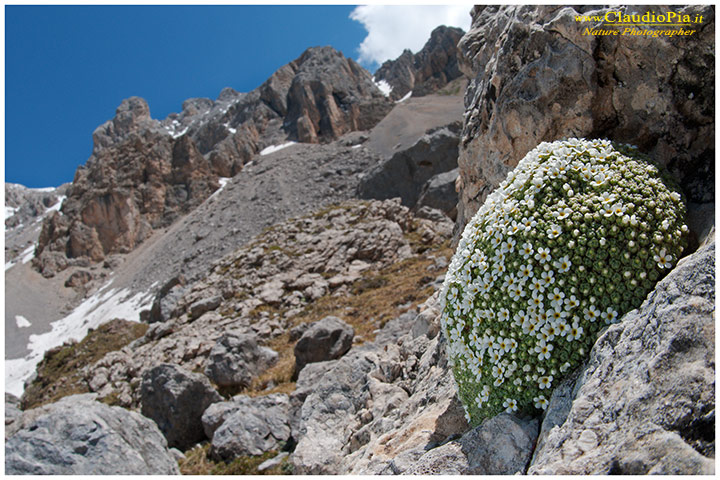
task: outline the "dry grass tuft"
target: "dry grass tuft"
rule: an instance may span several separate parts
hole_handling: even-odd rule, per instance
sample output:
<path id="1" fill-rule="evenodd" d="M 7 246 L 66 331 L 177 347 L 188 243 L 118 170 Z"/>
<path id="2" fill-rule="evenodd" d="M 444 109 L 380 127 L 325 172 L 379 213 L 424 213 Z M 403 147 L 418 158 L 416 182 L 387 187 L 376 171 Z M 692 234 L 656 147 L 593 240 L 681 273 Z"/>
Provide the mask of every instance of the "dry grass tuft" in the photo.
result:
<path id="1" fill-rule="evenodd" d="M 142 336 L 148 330 L 148 325 L 119 319 L 114 319 L 88 332 L 87 336 L 79 342 L 71 342 L 47 351 L 37 368 L 37 376 L 31 385 L 26 389 L 22 399 L 22 405 L 23 409 L 33 408 L 53 402 L 70 395 L 89 392 L 88 386 L 80 375 L 82 368 L 99 360 L 109 352 L 119 350 L 132 341 Z"/>
<path id="2" fill-rule="evenodd" d="M 224 462 L 216 462 L 209 457 L 210 443 L 203 444 L 185 452 L 186 459 L 178 461 L 180 470 L 183 475 L 276 475 L 291 474 L 291 469 L 290 464 L 285 461 L 279 465 L 261 472 L 256 468 L 265 461 L 274 457 L 279 453 L 276 451 L 270 451 L 258 456 L 242 456 L 228 463 Z"/>

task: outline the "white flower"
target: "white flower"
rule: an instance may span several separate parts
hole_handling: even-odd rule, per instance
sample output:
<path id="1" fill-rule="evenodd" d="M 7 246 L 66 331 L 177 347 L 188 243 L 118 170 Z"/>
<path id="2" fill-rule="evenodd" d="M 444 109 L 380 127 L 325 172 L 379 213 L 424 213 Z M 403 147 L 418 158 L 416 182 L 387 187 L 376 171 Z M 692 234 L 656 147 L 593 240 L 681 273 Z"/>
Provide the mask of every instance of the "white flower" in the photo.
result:
<path id="1" fill-rule="evenodd" d="M 564 303 L 565 294 L 556 286 L 553 291 L 549 296 L 551 302 L 551 306 L 557 309 L 561 309 Z"/>
<path id="2" fill-rule="evenodd" d="M 553 308 L 548 315 L 550 319 L 555 325 L 564 318 L 568 315 L 565 311 L 558 308 Z"/>
<path id="3" fill-rule="evenodd" d="M 514 249 L 516 242 L 512 238 L 508 238 L 501 243 L 501 251 L 504 253 L 510 253 L 514 251 Z"/>
<path id="4" fill-rule="evenodd" d="M 567 272 L 572 264 L 569 258 L 567 255 L 554 262 L 554 266 L 557 268 L 559 273 L 563 273 Z"/>
<path id="5" fill-rule="evenodd" d="M 562 220 L 568 217 L 572 214 L 572 210 L 568 207 L 566 207 L 561 209 L 556 213 L 556 217 L 558 220 Z"/>
<path id="6" fill-rule="evenodd" d="M 565 305 L 567 310 L 569 311 L 579 306 L 579 302 L 575 295 L 571 295 L 570 297 L 565 299 Z"/>
<path id="7" fill-rule="evenodd" d="M 585 320 L 587 320 L 591 322 L 595 322 L 599 316 L 600 315 L 600 311 L 593 305 L 592 305 L 588 308 L 584 309 L 584 316 Z"/>
<path id="8" fill-rule="evenodd" d="M 509 339 L 507 339 L 501 338 L 498 342 L 499 350 L 503 353 L 508 353 L 510 350 Z"/>
<path id="9" fill-rule="evenodd" d="M 550 359 L 550 353 L 555 347 L 551 344 L 547 344 L 543 339 L 535 346 L 534 350 L 538 355 L 538 359 L 541 361 L 545 359 Z"/>
<path id="10" fill-rule="evenodd" d="M 570 330 L 570 326 L 566 323 L 564 319 L 561 319 L 561 320 L 557 322 L 555 326 L 557 333 L 561 336 L 566 336 Z"/>
<path id="11" fill-rule="evenodd" d="M 615 323 L 618 316 L 618 312 L 613 309 L 612 307 L 608 307 L 605 311 L 601 313 L 601 318 L 604 320 L 606 324 L 610 324 Z"/>
<path id="12" fill-rule="evenodd" d="M 522 246 L 520 251 L 523 257 L 523 259 L 527 260 L 533 253 L 534 251 L 533 247 L 529 242 L 525 242 Z"/>
<path id="13" fill-rule="evenodd" d="M 553 377 L 554 376 L 551 375 L 547 376 L 543 376 L 538 379 L 538 384 L 540 389 L 548 389 L 550 388 L 552 384 Z"/>
<path id="14" fill-rule="evenodd" d="M 504 406 L 506 413 L 510 413 L 514 412 L 518 410 L 517 402 L 513 399 L 506 399 L 503 404 L 503 408 Z"/>
<path id="15" fill-rule="evenodd" d="M 517 286 L 512 288 L 509 290 L 509 295 L 512 301 L 519 301 L 525 294 L 524 288 L 521 286 Z"/>
<path id="16" fill-rule="evenodd" d="M 578 339 L 582 336 L 583 332 L 583 329 L 578 323 L 576 319 L 572 324 L 568 333 L 566 337 L 568 341 L 572 341 Z"/>
<path id="17" fill-rule="evenodd" d="M 546 410 L 548 406 L 548 400 L 542 395 L 532 398 L 535 403 L 535 408 Z"/>
<path id="18" fill-rule="evenodd" d="M 615 196 L 611 194 L 608 192 L 603 192 L 598 197 L 601 202 L 602 205 L 610 205 L 615 200 Z"/>
<path id="19" fill-rule="evenodd" d="M 660 268 L 666 268 L 668 269 L 672 267 L 673 256 L 671 254 L 667 253 L 665 248 L 662 248 L 658 254 L 654 255 L 654 260 Z"/>
<path id="20" fill-rule="evenodd" d="M 553 283 L 555 283 L 554 273 L 553 271 L 549 271 L 547 272 L 543 272 L 541 276 L 541 281 L 545 287 L 549 288 Z"/>
<path id="21" fill-rule="evenodd" d="M 614 214 L 621 217 L 625 214 L 626 208 L 621 203 L 617 203 L 613 205 L 612 210 L 613 214 Z"/>
<path id="22" fill-rule="evenodd" d="M 541 263 L 545 263 L 551 260 L 551 256 L 549 248 L 538 247 L 538 252 L 535 256 L 535 259 L 541 262 Z"/>
<path id="23" fill-rule="evenodd" d="M 560 226 L 556 224 L 552 224 L 548 230 L 547 229 L 547 234 L 550 239 L 556 238 L 561 235 L 562 231 L 562 230 Z"/>
<path id="24" fill-rule="evenodd" d="M 548 322 L 543 325 L 541 332 L 544 336 L 544 338 L 548 341 L 553 341 L 557 332 L 556 328 L 552 322 Z"/>
<path id="25" fill-rule="evenodd" d="M 520 267 L 519 271 L 519 275 L 521 279 L 525 279 L 527 280 L 533 277 L 534 273 L 532 268 L 530 264 L 525 264 Z"/>
<path id="26" fill-rule="evenodd" d="M 545 291 L 545 283 L 543 279 L 533 278 L 531 281 L 530 289 L 533 294 L 536 293 L 541 293 Z"/>

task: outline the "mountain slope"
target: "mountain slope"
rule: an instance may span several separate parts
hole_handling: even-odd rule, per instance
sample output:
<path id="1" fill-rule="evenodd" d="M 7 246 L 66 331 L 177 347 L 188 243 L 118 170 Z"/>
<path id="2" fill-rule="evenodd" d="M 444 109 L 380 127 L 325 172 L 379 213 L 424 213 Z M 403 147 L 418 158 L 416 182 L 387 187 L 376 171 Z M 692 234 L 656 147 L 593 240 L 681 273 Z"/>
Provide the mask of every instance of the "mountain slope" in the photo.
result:
<path id="1" fill-rule="evenodd" d="M 151 119 L 148 105 L 142 98 L 134 97 L 123 101 L 114 118 L 97 128 L 93 134 L 93 154 L 85 165 L 78 169 L 61 211 L 44 221 L 34 264 L 45 276 L 51 276 L 79 260 L 97 262 L 112 254 L 129 252 L 146 240 L 155 229 L 167 227 L 182 214 L 189 212 L 219 188 L 218 178 L 235 175 L 262 148 L 291 139 L 311 143 L 331 141 L 350 131 L 371 128 L 391 109 L 391 104 L 372 81 L 369 72 L 330 47 L 315 47 L 307 50 L 299 58 L 280 69 L 260 87 L 245 95 L 226 88 L 215 102 L 205 99 L 192 99 L 185 102 L 183 112 L 161 121 Z"/>

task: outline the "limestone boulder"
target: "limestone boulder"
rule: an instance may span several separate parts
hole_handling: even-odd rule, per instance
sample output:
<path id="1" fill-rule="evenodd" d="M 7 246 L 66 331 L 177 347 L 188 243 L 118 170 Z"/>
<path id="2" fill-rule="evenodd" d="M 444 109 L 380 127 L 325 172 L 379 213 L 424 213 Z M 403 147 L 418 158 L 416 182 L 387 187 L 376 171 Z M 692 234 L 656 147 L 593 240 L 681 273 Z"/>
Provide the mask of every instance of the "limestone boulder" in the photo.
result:
<path id="1" fill-rule="evenodd" d="M 321 362 L 339 358 L 350 349 L 355 333 L 353 327 L 336 317 L 329 316 L 311 325 L 301 336 L 294 348 L 296 376 L 308 363 Z"/>
<path id="2" fill-rule="evenodd" d="M 8 439 L 5 446 L 5 474 L 14 475 L 179 475 L 176 459 L 168 449 L 166 440 L 153 421 L 137 413 L 118 407 L 112 407 L 96 401 L 93 394 L 68 396 L 55 403 L 25 412 L 22 428 Z"/>
<path id="3" fill-rule="evenodd" d="M 185 451 L 206 438 L 201 420 L 203 412 L 213 403 L 222 401 L 222 397 L 216 392 L 206 377 L 200 374 L 189 372 L 175 365 L 169 364 L 161 364 L 148 370 L 143 374 L 140 391 L 141 401 L 141 411 L 143 415 L 155 421 L 160 430 L 167 439 L 168 445 Z"/>
<path id="4" fill-rule="evenodd" d="M 713 242 L 678 263 L 677 267 L 660 282 L 641 307 L 625 315 L 620 323 L 610 326 L 593 347 L 587 367 L 578 380 L 577 392 L 566 419 L 550 430 L 534 457 L 528 473 L 545 474 L 714 474 L 715 347 L 714 338 L 715 246 Z"/>

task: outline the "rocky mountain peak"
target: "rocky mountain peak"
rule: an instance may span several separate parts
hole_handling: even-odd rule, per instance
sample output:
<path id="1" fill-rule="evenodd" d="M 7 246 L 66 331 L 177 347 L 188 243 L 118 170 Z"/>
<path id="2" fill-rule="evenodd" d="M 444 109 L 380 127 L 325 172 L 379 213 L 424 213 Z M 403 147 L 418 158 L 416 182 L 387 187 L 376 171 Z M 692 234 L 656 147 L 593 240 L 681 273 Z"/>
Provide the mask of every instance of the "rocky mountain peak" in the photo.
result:
<path id="1" fill-rule="evenodd" d="M 123 100 L 116 110 L 115 117 L 101 125 L 93 132 L 93 153 L 99 152 L 101 149 L 106 148 L 128 136 L 129 134 L 140 131 L 159 127 L 159 122 L 151 118 L 149 106 L 143 98 L 133 96 L 127 99 Z"/>
<path id="2" fill-rule="evenodd" d="M 413 54 L 410 50 L 406 49 L 397 59 L 385 61 L 375 74 L 376 81 L 385 80 L 392 88 L 390 95 L 393 100 L 399 100 L 410 92 L 416 97 L 427 95 L 440 89 L 453 80 L 462 76 L 458 63 L 458 54 L 457 45 L 464 34 L 463 30 L 455 27 L 439 26 L 431 32 L 431 37 L 417 54 Z"/>
<path id="3" fill-rule="evenodd" d="M 231 101 L 237 99 L 242 94 L 230 87 L 223 88 L 218 96 L 218 101 Z"/>
<path id="4" fill-rule="evenodd" d="M 248 93 L 241 93 L 229 87 L 224 88 L 215 101 L 205 98 L 193 98 L 185 101 L 179 114 L 172 114 L 162 121 L 151 119 L 148 103 L 140 97 L 127 98 L 117 109 L 115 117 L 98 127 L 93 134 L 94 150 L 86 165 L 79 167 L 60 214 L 47 218 L 41 233 L 34 264 L 44 275 L 50 276 L 74 263 L 101 260 L 108 254 L 129 252 L 151 235 L 154 229 L 166 226 L 201 203 L 219 187 L 218 178 L 233 176 L 263 148 L 293 140 L 308 143 L 330 142 L 351 131 L 371 129 L 391 110 L 392 104 L 373 82 L 371 74 L 336 50 L 329 46 L 308 48 L 301 56 L 281 68 L 259 87 Z"/>
<path id="5" fill-rule="evenodd" d="M 289 65 L 295 72 L 286 94 L 287 102 L 287 114 L 284 125 L 290 137 L 302 142 L 314 143 L 334 139 L 350 131 L 369 129 L 382 119 L 392 107 L 377 86 L 373 83 L 371 75 L 354 61 L 331 47 L 310 47 L 297 59 Z M 284 87 L 288 82 L 277 82 L 278 86 Z"/>

